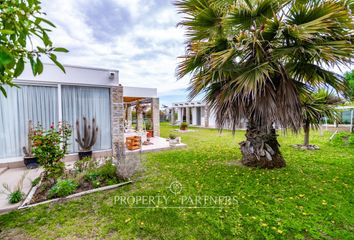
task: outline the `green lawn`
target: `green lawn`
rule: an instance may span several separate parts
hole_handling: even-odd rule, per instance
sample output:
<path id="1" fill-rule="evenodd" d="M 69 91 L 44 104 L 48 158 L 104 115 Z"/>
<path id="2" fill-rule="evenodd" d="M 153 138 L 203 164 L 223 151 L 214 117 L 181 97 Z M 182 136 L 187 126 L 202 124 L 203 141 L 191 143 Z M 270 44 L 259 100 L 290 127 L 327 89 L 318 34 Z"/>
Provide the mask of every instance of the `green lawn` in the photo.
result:
<path id="1" fill-rule="evenodd" d="M 183 142 L 189 144 L 187 149 L 147 154 L 144 163 L 144 170 L 135 176 L 136 183 L 113 191 L 94 194 L 65 203 L 40 206 L 30 210 L 16 211 L 0 217 L 0 239 L 216 239 L 353 239 L 354 234 L 353 199 L 354 188 L 353 179 L 353 170 L 354 150 L 349 147 L 333 147 L 328 142 L 330 132 L 321 137 L 317 132 L 312 132 L 311 142 L 320 146 L 322 150 L 314 151 L 294 150 L 289 144 L 302 143 L 302 135 L 294 136 L 290 132 L 285 136 L 279 136 L 283 154 L 288 164 L 287 168 L 276 170 L 264 170 L 241 167 L 237 163 L 241 156 L 237 145 L 243 138 L 244 132 L 237 132 L 234 138 L 230 132 L 224 132 L 221 137 L 216 130 L 196 129 L 195 132 L 181 134 Z M 178 199 L 182 196 L 234 196 L 239 203 L 223 208 L 167 208 L 178 205 Z M 166 205 L 162 204 L 156 208 L 123 208 L 118 204 L 114 204 L 114 196 L 167 196 L 173 200 Z M 177 180 L 183 185 L 182 192 L 174 196 L 168 188 L 171 183 Z M 162 136 L 167 138 L 172 128 L 163 123 Z"/>

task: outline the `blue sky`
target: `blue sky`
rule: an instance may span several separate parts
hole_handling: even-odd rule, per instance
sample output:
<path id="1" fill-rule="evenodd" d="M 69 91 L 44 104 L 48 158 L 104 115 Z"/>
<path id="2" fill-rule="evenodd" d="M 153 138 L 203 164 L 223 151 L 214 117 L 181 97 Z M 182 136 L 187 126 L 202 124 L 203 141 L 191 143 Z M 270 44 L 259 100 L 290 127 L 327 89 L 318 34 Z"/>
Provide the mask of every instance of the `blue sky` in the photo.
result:
<path id="1" fill-rule="evenodd" d="M 168 105 L 172 102 L 185 101 L 187 94 L 185 90 L 188 84 L 188 79 L 176 81 L 175 72 L 178 61 L 177 57 L 184 54 L 184 34 L 183 29 L 175 27 L 181 19 L 171 1 L 164 0 L 53 0 L 42 2 L 43 9 L 47 14 L 47 18 L 53 22 L 58 27 L 50 34 L 55 45 L 69 49 L 71 53 L 59 55 L 62 63 L 66 64 L 112 68 L 120 70 L 120 82 L 125 86 L 156 87 L 160 95 L 162 104 Z"/>

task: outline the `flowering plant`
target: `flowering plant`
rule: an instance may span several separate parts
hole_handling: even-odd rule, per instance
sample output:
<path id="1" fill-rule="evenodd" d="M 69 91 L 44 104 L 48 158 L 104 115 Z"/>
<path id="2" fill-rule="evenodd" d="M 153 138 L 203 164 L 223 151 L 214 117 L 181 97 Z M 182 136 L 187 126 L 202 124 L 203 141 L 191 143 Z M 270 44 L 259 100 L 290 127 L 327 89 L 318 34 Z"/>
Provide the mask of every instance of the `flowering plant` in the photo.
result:
<path id="1" fill-rule="evenodd" d="M 59 177 L 64 174 L 65 166 L 61 160 L 67 152 L 68 142 L 72 132 L 70 125 L 64 122 L 63 123 L 59 123 L 56 127 L 53 122 L 48 130 L 43 129 L 41 125 L 37 126 L 34 132 L 33 137 L 33 152 L 35 156 L 43 167 L 45 171 L 45 177 L 50 179 L 54 179 Z"/>

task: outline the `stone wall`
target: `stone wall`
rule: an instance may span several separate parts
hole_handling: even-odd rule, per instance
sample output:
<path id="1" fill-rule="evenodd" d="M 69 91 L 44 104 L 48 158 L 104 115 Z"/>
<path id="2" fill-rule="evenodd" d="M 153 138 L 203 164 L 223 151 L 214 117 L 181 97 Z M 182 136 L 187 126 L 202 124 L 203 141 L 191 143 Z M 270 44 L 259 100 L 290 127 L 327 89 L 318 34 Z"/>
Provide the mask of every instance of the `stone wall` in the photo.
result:
<path id="1" fill-rule="evenodd" d="M 159 137 L 160 135 L 160 109 L 159 98 L 152 98 L 151 106 L 152 114 L 152 126 L 154 134 L 154 136 Z"/>
<path id="2" fill-rule="evenodd" d="M 111 88 L 111 103 L 112 107 L 111 110 L 112 122 L 111 120 L 112 127 L 111 125 L 112 131 L 112 142 L 113 156 L 115 159 L 118 155 L 124 155 L 125 148 L 124 143 L 124 115 L 123 94 L 123 86 L 119 85 L 119 86 Z"/>

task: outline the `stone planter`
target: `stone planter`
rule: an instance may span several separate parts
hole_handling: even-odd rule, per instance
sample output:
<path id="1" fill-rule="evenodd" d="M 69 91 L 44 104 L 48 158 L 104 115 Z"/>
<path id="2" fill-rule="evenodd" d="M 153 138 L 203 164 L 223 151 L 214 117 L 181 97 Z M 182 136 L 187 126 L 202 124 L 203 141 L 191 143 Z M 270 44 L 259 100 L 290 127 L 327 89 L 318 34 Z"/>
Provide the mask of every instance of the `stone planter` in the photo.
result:
<path id="1" fill-rule="evenodd" d="M 178 138 L 174 139 L 169 139 L 169 144 L 171 147 L 175 147 L 179 142 Z"/>

